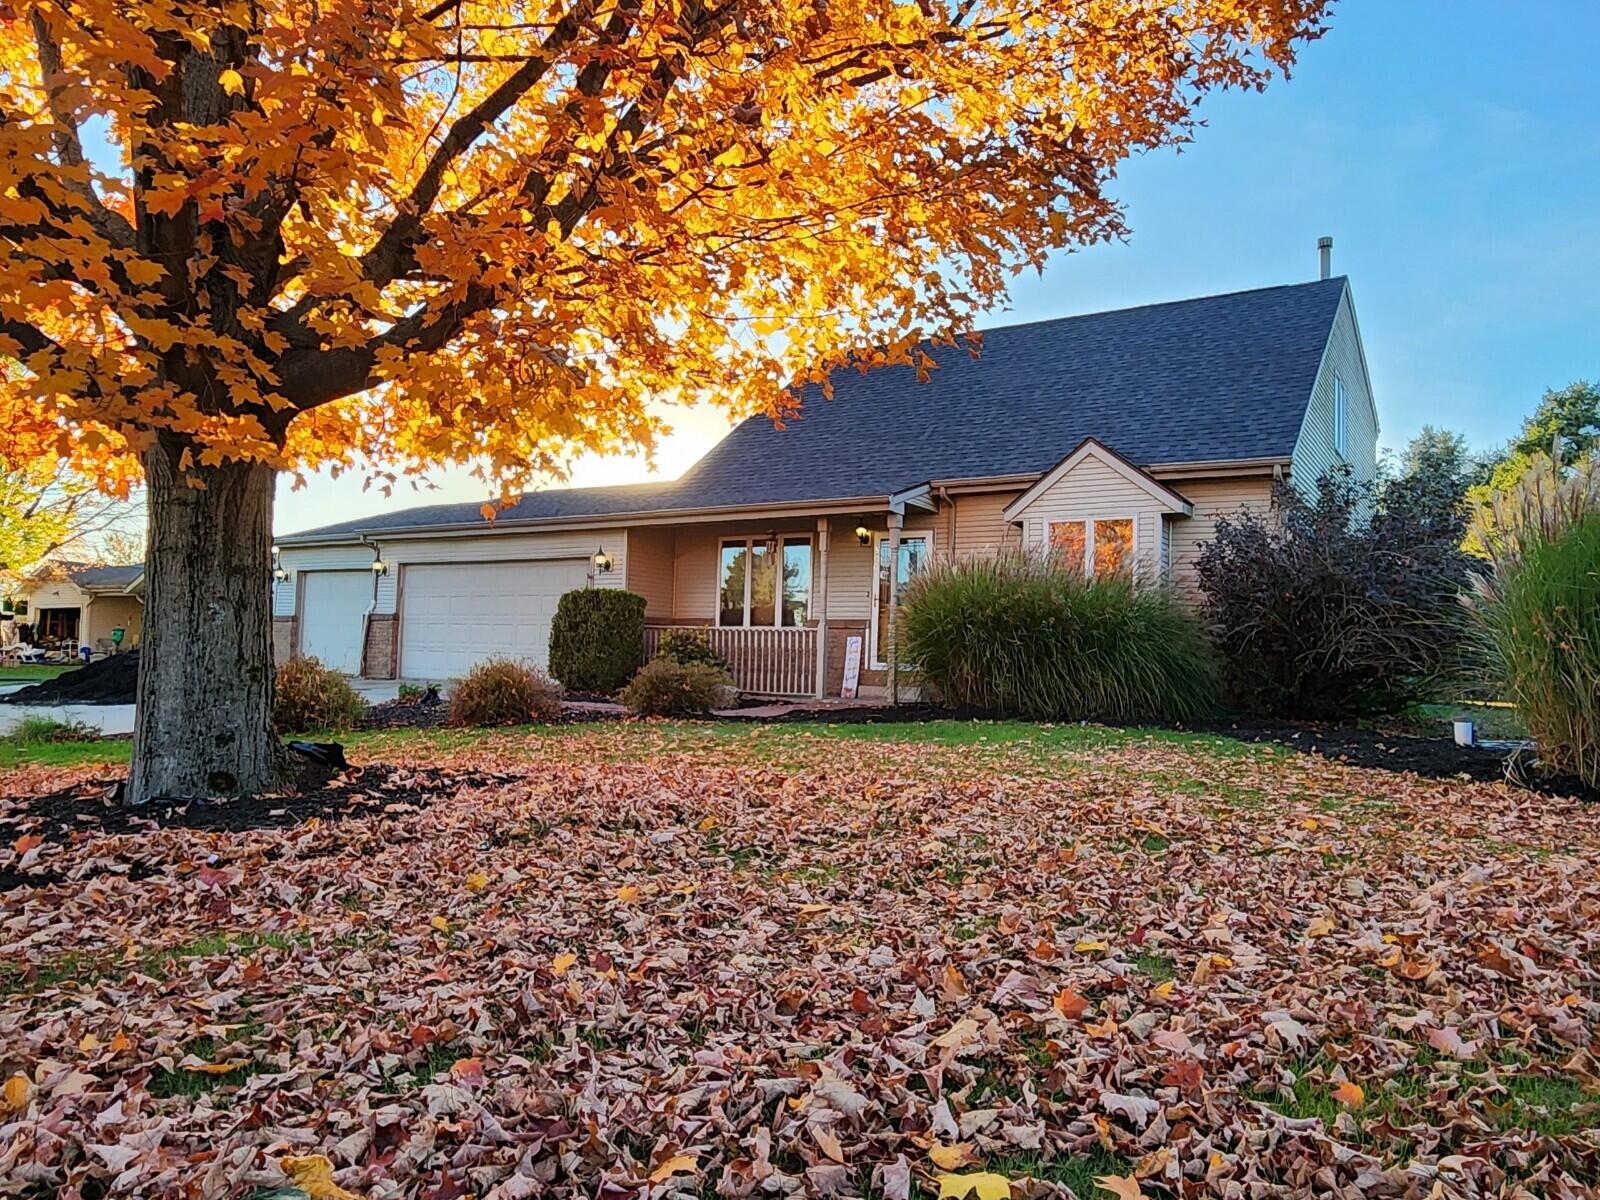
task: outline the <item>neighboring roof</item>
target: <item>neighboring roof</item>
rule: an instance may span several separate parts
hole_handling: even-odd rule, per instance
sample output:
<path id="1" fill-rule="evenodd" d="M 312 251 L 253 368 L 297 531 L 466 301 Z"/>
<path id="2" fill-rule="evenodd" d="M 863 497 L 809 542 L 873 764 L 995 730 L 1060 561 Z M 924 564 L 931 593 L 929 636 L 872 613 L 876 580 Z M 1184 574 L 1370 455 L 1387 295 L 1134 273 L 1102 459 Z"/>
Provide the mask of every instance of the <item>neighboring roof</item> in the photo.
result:
<path id="1" fill-rule="evenodd" d="M 33 578 L 65 577 L 85 590 L 124 590 L 139 580 L 144 572 L 143 564 L 109 565 L 94 565 L 70 561 L 61 561 L 50 564 L 35 573 Z"/>
<path id="2" fill-rule="evenodd" d="M 742 422 L 677 481 L 622 487 L 535 491 L 496 517 L 498 523 L 889 496 L 928 481 L 1043 474 L 1089 437 L 1136 465 L 1290 459 L 1346 283 L 1338 278 L 989 329 L 975 358 L 966 345 L 923 347 L 937 365 L 925 384 L 910 365 L 835 373 L 831 402 L 815 384 L 803 390 L 801 412 L 780 428 L 763 415 Z M 477 503 L 409 509 L 305 531 L 279 540 L 463 524 L 481 520 Z"/>

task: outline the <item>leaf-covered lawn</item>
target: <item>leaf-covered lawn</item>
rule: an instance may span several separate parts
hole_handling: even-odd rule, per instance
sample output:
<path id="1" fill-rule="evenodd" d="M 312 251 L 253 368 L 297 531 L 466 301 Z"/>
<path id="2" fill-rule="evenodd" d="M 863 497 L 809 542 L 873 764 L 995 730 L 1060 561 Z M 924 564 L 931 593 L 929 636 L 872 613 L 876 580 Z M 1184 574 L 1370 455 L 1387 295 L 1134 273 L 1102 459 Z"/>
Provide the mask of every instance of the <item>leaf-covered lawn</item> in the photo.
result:
<path id="1" fill-rule="evenodd" d="M 323 1155 L 343 1189 L 370 1197 L 930 1196 L 1009 1181 L 1013 1195 L 1095 1194 L 1098 1179 L 1125 1196 L 1589 1195 L 1600 1167 L 1600 1071 L 1592 1051 L 1600 1002 L 1600 812 L 1492 785 L 1426 781 L 1203 738 L 948 724 L 921 730 L 605 725 L 542 735 L 370 737 L 357 755 L 493 772 L 494 780 L 419 808 L 234 835 L 175 829 L 0 847 L 0 871 L 59 872 L 61 884 L 4 892 L 0 908 L 0 1193 L 230 1196 L 293 1176 L 315 1194 Z M 105 768 L 13 769 L 0 792 L 44 791 Z"/>

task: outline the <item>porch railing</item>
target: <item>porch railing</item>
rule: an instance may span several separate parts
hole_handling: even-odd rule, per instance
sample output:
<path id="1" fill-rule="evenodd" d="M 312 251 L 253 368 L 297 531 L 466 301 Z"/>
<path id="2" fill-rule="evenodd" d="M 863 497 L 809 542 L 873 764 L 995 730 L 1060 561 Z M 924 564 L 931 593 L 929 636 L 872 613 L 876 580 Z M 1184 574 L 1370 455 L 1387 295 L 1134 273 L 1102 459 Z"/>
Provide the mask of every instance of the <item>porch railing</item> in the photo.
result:
<path id="1" fill-rule="evenodd" d="M 815 628 L 761 628 L 653 625 L 645 629 L 645 651 L 647 659 L 654 657 L 665 634 L 675 631 L 687 632 L 705 638 L 712 649 L 728 662 L 735 684 L 744 692 L 760 695 L 809 697 L 815 694 L 817 633 Z"/>

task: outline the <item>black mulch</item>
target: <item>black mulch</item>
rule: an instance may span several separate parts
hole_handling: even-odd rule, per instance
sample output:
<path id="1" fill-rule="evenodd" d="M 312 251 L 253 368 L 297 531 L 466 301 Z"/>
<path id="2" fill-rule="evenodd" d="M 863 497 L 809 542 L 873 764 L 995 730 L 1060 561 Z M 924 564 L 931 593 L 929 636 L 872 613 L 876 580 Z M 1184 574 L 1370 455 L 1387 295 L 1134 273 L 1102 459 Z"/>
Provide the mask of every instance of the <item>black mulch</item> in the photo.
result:
<path id="1" fill-rule="evenodd" d="M 21 688 L 3 698 L 7 702 L 23 704 L 130 704 L 135 702 L 138 676 L 139 651 L 135 650 L 101 659 L 53 678 Z"/>
<path id="2" fill-rule="evenodd" d="M 442 702 L 426 703 L 416 700 L 397 699 L 369 706 L 356 722 L 356 728 L 362 730 L 412 728 L 433 728 L 445 726 L 448 719 L 448 706 Z"/>
<path id="3" fill-rule="evenodd" d="M 461 789 L 509 782 L 516 777 L 480 771 L 376 764 L 335 773 L 319 786 L 245 798 L 215 798 L 159 799 L 138 807 L 118 804 L 122 780 L 115 778 L 86 782 L 54 792 L 31 796 L 0 796 L 0 841 L 8 842 L 27 833 L 58 840 L 77 832 L 116 834 L 144 831 L 156 826 L 224 832 L 290 827 L 313 817 L 328 820 L 385 813 L 404 813 L 418 810 Z"/>
<path id="4" fill-rule="evenodd" d="M 1468 778 L 1480 781 L 1506 781 L 1545 794 L 1600 802 L 1600 792 L 1575 778 L 1542 774 L 1530 752 L 1509 752 L 1484 746 L 1458 746 L 1450 736 L 1428 737 L 1369 728 L 1241 719 L 1196 726 L 1197 731 L 1221 734 L 1247 742 L 1275 744 L 1356 766 L 1410 772 L 1429 778 Z"/>

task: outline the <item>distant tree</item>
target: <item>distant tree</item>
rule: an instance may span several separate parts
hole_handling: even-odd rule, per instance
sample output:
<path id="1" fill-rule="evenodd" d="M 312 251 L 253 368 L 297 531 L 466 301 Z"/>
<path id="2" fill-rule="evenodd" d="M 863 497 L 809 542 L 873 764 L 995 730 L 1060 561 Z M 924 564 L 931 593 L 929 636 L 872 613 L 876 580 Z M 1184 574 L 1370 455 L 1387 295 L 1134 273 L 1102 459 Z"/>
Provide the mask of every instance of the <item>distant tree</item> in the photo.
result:
<path id="1" fill-rule="evenodd" d="M 142 525 L 142 514 L 137 505 L 104 494 L 66 468 L 61 460 L 36 459 L 16 463 L 0 456 L 0 570 L 14 576 L 25 573 L 53 554 L 89 561 L 130 561 L 142 556 L 142 540 L 130 532 L 133 525 Z"/>
<path id="2" fill-rule="evenodd" d="M 1513 439 L 1495 462 L 1488 484 L 1490 490 L 1498 491 L 1513 485 L 1521 478 L 1535 455 L 1551 453 L 1554 440 L 1558 435 L 1561 439 L 1560 458 L 1569 463 L 1585 458 L 1590 451 L 1600 447 L 1600 386 L 1587 380 L 1578 380 L 1561 389 L 1547 389 L 1533 413 L 1524 420 L 1520 434 Z"/>
<path id="3" fill-rule="evenodd" d="M 1485 456 L 1474 452 L 1462 434 L 1427 424 L 1412 439 L 1401 454 L 1397 471 L 1385 482 L 1385 489 L 1400 487 L 1443 512 L 1453 512 L 1461 507 L 1470 488 L 1487 482 L 1493 466 Z"/>

